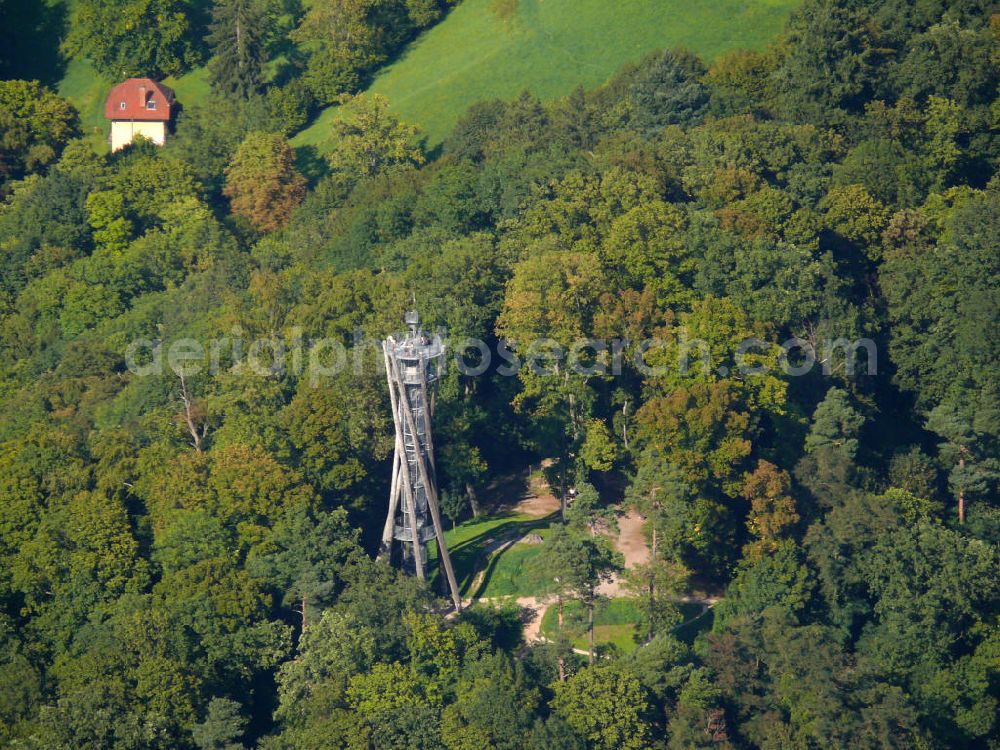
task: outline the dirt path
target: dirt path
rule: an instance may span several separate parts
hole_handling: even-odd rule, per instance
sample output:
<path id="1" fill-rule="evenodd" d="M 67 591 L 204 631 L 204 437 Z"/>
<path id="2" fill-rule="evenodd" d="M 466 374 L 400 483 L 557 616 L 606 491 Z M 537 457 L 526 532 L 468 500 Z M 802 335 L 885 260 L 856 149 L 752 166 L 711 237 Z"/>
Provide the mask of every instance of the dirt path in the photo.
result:
<path id="1" fill-rule="evenodd" d="M 630 569 L 649 561 L 650 551 L 647 544 L 643 526 L 645 519 L 635 511 L 630 511 L 618 519 L 619 534 L 614 546 L 623 554 L 626 569 Z"/>
<path id="2" fill-rule="evenodd" d="M 540 632 L 542 619 L 547 608 L 551 602 L 547 599 L 539 597 L 519 597 L 515 600 L 521 611 L 522 621 L 524 625 L 524 641 L 529 644 L 542 640 Z M 503 604 L 511 601 L 511 597 L 503 597 L 497 598 L 483 597 L 475 600 L 476 603 Z M 473 603 L 472 599 L 463 600 L 463 606 L 469 606 Z"/>
<path id="3" fill-rule="evenodd" d="M 532 474 L 530 466 L 524 473 L 509 476 L 490 489 L 490 505 L 494 510 L 506 510 L 541 518 L 559 512 L 560 504 L 540 474 Z M 612 538 L 613 546 L 623 555 L 626 571 L 648 562 L 650 554 L 643 528 L 645 519 L 633 510 L 618 517 L 618 535 Z M 544 640 L 541 634 L 541 623 L 547 609 L 554 601 L 554 597 L 509 597 L 495 598 L 485 597 L 476 599 L 477 602 L 496 604 L 515 601 L 521 610 L 525 642 L 529 644 Z M 600 595 L 611 599 L 630 595 L 623 583 L 621 576 L 615 575 L 611 580 L 601 584 L 597 590 Z M 703 607 L 700 613 L 677 628 L 701 617 L 718 601 L 718 597 L 702 597 L 693 595 L 681 597 L 678 601 L 702 603 Z M 521 537 L 494 540 L 487 551 L 486 558 L 489 559 L 520 541 Z M 469 590 L 477 591 L 481 585 L 485 570 L 477 573 Z M 465 605 L 472 604 L 473 600 L 467 599 Z"/>
<path id="4" fill-rule="evenodd" d="M 521 496 L 511 508 L 514 512 L 521 513 L 541 518 L 552 514 L 560 510 L 561 504 L 559 500 L 551 491 L 548 485 L 543 478 L 537 475 L 532 475 L 529 468 L 528 485 Z"/>
<path id="5" fill-rule="evenodd" d="M 553 604 L 554 600 L 545 598 L 533 597 L 518 597 L 516 601 L 521 610 L 524 627 L 523 635 L 525 643 L 530 644 L 546 641 L 540 630 L 543 617 L 549 606 Z M 719 597 L 709 597 L 683 596 L 677 601 L 688 603 L 696 602 L 701 604 L 702 608 L 700 612 L 687 620 L 675 626 L 671 630 L 676 631 L 689 624 L 701 618 L 719 601 Z M 480 599 L 481 602 L 498 603 L 503 600 Z M 588 654 L 587 650 L 574 648 L 575 652 L 584 655 Z"/>
<path id="6" fill-rule="evenodd" d="M 526 643 L 531 644 L 541 639 L 541 627 L 542 619 L 549 604 L 549 602 L 541 600 L 535 597 L 521 597 L 516 600 L 522 610 L 522 614 L 525 615 L 524 626 L 524 639 Z"/>
<path id="7" fill-rule="evenodd" d="M 612 540 L 614 548 L 622 554 L 626 570 L 632 569 L 647 562 L 650 556 L 650 552 L 646 543 L 643 527 L 645 519 L 633 510 L 618 518 L 619 535 Z M 625 596 L 629 594 L 624 586 L 623 577 L 619 574 L 615 574 L 612 579 L 601 584 L 598 588 L 598 595 L 614 598 Z"/>
<path id="8" fill-rule="evenodd" d="M 553 514 L 560 509 L 560 501 L 551 491 L 539 470 L 551 463 L 547 461 L 539 465 L 530 465 L 520 471 L 498 477 L 492 484 L 483 490 L 481 500 L 484 513 L 493 514 L 504 511 L 520 513 L 540 518 Z"/>

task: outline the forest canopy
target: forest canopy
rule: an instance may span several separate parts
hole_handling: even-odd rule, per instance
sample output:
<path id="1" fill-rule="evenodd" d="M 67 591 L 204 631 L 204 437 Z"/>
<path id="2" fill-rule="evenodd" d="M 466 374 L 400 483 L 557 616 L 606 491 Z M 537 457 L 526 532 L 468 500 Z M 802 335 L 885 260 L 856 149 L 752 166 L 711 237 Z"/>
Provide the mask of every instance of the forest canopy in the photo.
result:
<path id="1" fill-rule="evenodd" d="M 79 0 L 63 48 L 109 74 L 172 75 L 207 60 L 210 85 L 229 94 L 219 106 L 185 108 L 162 149 L 141 140 L 114 154 L 94 152 L 71 105 L 40 81 L 0 80 L 0 748 L 42 749 L 373 748 L 939 748 L 1000 746 L 1000 348 L 999 15 L 984 1 L 806 0 L 770 47 L 703 60 L 683 49 L 656 51 L 599 86 L 556 100 L 488 100 L 471 107 L 438 150 L 364 85 L 373 72 L 448 10 L 430 0 L 318 0 L 295 12 L 277 3 Z M 438 480 L 452 525 L 471 517 L 498 480 L 535 464 L 562 505 L 539 556 L 554 597 L 594 614 L 602 583 L 617 573 L 643 604 L 634 649 L 578 654 L 563 638 L 525 644 L 518 609 L 480 603 L 449 615 L 441 590 L 376 559 L 391 477 L 392 414 L 375 342 L 397 329 L 415 300 L 427 328 L 446 332 L 453 354 L 467 338 L 527 362 L 534 341 L 569 352 L 579 340 L 624 341 L 617 372 L 607 351 L 585 349 L 581 367 L 458 368 L 453 357 L 441 381 L 434 421 Z M 628 510 L 641 514 L 651 554 L 628 572 L 598 532 Z M 288 137 L 328 103 L 342 103 L 328 155 L 289 145 Z M 678 605 L 695 588 L 712 594 L 710 626 L 687 638 Z M 691 353 L 700 366 L 649 371 Z M 348 367 L 327 367 L 337 346 L 349 351 Z"/>

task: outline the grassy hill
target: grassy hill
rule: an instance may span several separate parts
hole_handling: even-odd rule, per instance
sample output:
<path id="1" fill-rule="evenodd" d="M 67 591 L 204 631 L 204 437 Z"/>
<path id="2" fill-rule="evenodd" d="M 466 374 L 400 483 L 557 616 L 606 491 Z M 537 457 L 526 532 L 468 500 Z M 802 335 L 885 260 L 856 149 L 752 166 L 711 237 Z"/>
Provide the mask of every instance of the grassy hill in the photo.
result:
<path id="1" fill-rule="evenodd" d="M 759 48 L 775 37 L 798 0 L 702 0 L 696 4 L 679 0 L 465 0 L 440 23 L 426 32 L 378 75 L 369 90 L 385 95 L 402 118 L 421 126 L 431 147 L 439 143 L 469 105 L 487 98 L 512 98 L 526 89 L 546 100 L 565 95 L 579 84 L 589 88 L 605 81 L 623 65 L 661 47 L 685 46 L 709 60 L 722 53 L 741 48 Z M 106 148 L 107 124 L 103 117 L 103 102 L 112 84 L 100 78 L 86 60 L 70 60 L 57 87 L 60 94 L 70 98 L 80 112 L 84 133 L 97 149 Z M 196 104 L 209 94 L 206 68 L 199 68 L 179 78 L 166 80 L 184 106 Z M 330 107 L 293 139 L 293 145 L 327 148 L 329 128 L 338 108 Z M 72 0 L 48 0 L 50 4 L 71 6 Z"/>
<path id="2" fill-rule="evenodd" d="M 589 88 L 605 81 L 624 65 L 657 48 L 683 46 L 710 60 L 724 52 L 742 48 L 759 48 L 778 34 L 797 0 L 622 0 L 465 0 L 442 22 L 426 32 L 378 76 L 369 90 L 385 95 L 396 112 L 425 131 L 430 146 L 440 142 L 469 105 L 487 98 L 511 98 L 526 89 L 544 99 L 566 95 L 579 84 Z M 314 145 L 323 151 L 336 108 L 330 108 L 292 141 L 294 145 Z"/>

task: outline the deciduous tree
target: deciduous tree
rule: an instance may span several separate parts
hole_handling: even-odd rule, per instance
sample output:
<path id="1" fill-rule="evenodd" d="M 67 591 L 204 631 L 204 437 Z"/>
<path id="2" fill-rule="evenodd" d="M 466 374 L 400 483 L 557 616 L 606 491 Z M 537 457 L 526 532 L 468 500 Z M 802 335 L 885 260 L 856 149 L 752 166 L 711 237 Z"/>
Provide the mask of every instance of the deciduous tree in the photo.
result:
<path id="1" fill-rule="evenodd" d="M 799 519 L 794 498 L 790 496 L 791 479 L 787 472 L 781 470 L 773 464 L 765 460 L 760 460 L 754 472 L 748 475 L 744 482 L 742 495 L 751 504 L 746 525 L 756 539 L 744 549 L 744 555 L 750 559 L 757 559 L 764 554 L 772 553 L 777 547 L 778 541 Z"/>
<path id="2" fill-rule="evenodd" d="M 116 0 L 83 0 L 74 6 L 74 12 L 66 45 L 71 54 L 87 56 L 106 79 L 117 80 L 128 77 L 143 76 L 158 78 L 181 73 L 201 61 L 201 54 L 190 25 L 191 6 L 184 0 L 129 0 L 123 3 Z"/>
<path id="3" fill-rule="evenodd" d="M 245 218 L 260 232 L 270 232 L 280 228 L 287 223 L 293 211 L 301 202 L 305 193 L 305 180 L 296 169 L 294 154 L 284 137 L 277 134 L 251 133 L 241 144 L 226 171 L 226 184 L 223 192 L 230 199 L 233 212 Z"/>
<path id="4" fill-rule="evenodd" d="M 18 179 L 28 172 L 38 171 L 56 160 L 65 145 L 79 131 L 79 117 L 74 106 L 35 81 L 0 81 L 0 195 L 6 194 L 5 183 L 9 180 Z"/>
<path id="5" fill-rule="evenodd" d="M 328 157 L 333 172 L 350 182 L 400 168 L 421 165 L 425 160 L 417 128 L 404 122 L 389 110 L 389 101 L 379 94 L 361 94 L 346 101 L 341 117 L 332 124 L 333 148 Z"/>
<path id="6" fill-rule="evenodd" d="M 643 689 L 637 678 L 620 664 L 614 663 L 602 664 L 578 672 L 565 681 L 555 684 L 555 696 L 552 703 L 555 712 L 588 741 L 588 746 L 598 750 L 640 750 L 649 746 L 650 727 L 646 720 L 648 705 Z"/>
<path id="7" fill-rule="evenodd" d="M 568 463 L 584 436 L 584 422 L 594 397 L 590 384 L 606 366 L 606 354 L 581 347 L 592 334 L 594 316 L 598 308 L 600 295 L 607 282 L 597 257 L 588 253 L 554 251 L 537 254 L 518 264 L 506 290 L 503 309 L 497 321 L 497 332 L 518 355 L 528 360 L 517 372 L 524 389 L 515 397 L 514 406 L 528 411 L 542 423 L 549 422 L 551 443 L 544 447 L 558 456 L 563 509 L 565 513 Z M 579 355 L 573 363 L 569 356 L 574 350 Z"/>

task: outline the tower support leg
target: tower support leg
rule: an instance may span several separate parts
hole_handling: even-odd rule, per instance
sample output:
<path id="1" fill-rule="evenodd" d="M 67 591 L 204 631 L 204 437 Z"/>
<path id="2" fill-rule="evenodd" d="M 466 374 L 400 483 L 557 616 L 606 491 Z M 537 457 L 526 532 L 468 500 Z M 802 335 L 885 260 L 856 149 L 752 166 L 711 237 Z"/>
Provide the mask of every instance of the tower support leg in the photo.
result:
<path id="1" fill-rule="evenodd" d="M 418 449 L 416 463 L 420 478 L 426 490 L 429 509 L 437 538 L 440 557 L 443 564 L 456 611 L 461 611 L 461 598 L 450 557 L 445 540 L 438 507 L 436 488 L 430 478 L 424 455 Z M 400 407 L 398 413 L 402 414 L 412 435 L 418 434 L 405 387 L 400 376 L 395 359 L 387 357 L 389 363 L 393 368 L 391 380 L 399 382 L 398 402 Z M 425 368 L 420 367 L 421 376 L 425 378 Z M 403 464 L 405 468 L 407 462 L 404 459 Z M 422 388 L 427 389 L 424 381 Z M 425 404 L 425 410 L 430 404 Z M 401 435 L 400 429 L 396 432 Z"/>
<path id="2" fill-rule="evenodd" d="M 401 407 L 393 382 L 395 369 L 392 365 L 394 361 L 386 347 L 384 354 L 391 404 L 393 409 L 396 441 L 396 452 L 399 457 L 400 481 L 403 493 L 405 511 L 409 518 L 412 537 L 412 550 L 417 578 L 423 580 L 425 576 L 425 569 L 422 542 L 419 538 L 417 523 L 416 504 L 411 490 L 412 486 L 408 463 L 406 457 L 401 418 Z"/>
<path id="3" fill-rule="evenodd" d="M 388 515 L 384 526 L 378 558 L 391 561 L 391 553 L 395 522 L 395 517 L 398 510 L 400 490 L 399 484 L 400 474 L 400 454 L 394 447 L 392 475 L 390 493 Z"/>

